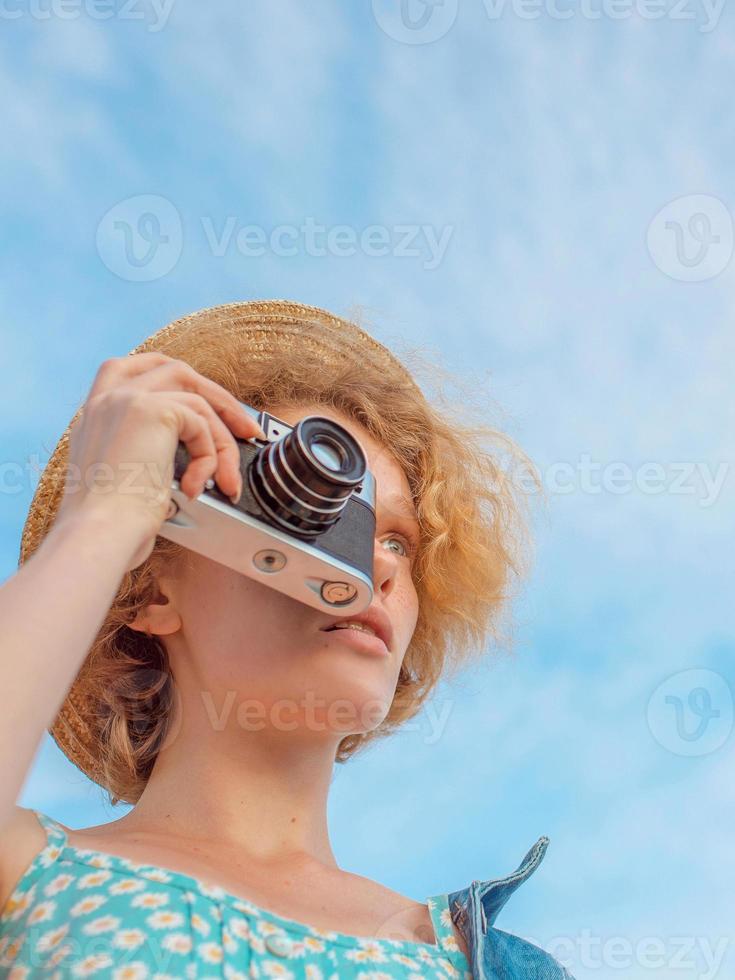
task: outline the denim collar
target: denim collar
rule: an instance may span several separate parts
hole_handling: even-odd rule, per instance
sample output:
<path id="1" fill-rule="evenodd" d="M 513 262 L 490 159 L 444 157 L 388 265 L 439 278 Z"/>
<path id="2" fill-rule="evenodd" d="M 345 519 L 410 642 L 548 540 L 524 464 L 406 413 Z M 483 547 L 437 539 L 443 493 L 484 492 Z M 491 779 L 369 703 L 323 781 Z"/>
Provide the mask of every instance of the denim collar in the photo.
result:
<path id="1" fill-rule="evenodd" d="M 498 915 L 514 891 L 538 868 L 547 850 L 549 838 L 543 835 L 527 852 L 514 872 L 500 879 L 474 880 L 465 888 L 449 893 L 449 907 L 451 916 L 467 943 L 474 975 L 485 978 L 484 965 L 485 958 L 484 947 L 488 931 L 493 925 Z"/>

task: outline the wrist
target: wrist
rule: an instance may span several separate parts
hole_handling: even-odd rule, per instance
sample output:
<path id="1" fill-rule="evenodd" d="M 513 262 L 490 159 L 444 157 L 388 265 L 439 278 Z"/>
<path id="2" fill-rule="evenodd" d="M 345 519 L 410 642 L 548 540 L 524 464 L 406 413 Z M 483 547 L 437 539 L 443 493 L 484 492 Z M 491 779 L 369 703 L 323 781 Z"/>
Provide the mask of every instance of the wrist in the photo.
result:
<path id="1" fill-rule="evenodd" d="M 119 563 L 123 571 L 127 569 L 132 558 L 137 554 L 146 538 L 144 530 L 131 525 L 130 521 L 112 519 L 110 513 L 88 507 L 66 515 L 61 515 L 53 524 L 45 539 L 51 546 L 71 547 L 74 551 L 92 561 L 100 559 L 115 564 Z"/>

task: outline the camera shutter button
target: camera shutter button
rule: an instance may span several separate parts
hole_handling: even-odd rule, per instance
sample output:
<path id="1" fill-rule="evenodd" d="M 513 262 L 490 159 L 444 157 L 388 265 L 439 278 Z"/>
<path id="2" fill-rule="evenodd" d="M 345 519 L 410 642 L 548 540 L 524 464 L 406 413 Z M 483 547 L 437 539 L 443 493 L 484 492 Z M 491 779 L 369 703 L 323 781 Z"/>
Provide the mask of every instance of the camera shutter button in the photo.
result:
<path id="1" fill-rule="evenodd" d="M 321 596 L 327 602 L 334 605 L 345 603 L 353 599 L 358 590 L 351 584 L 342 582 L 326 582 L 321 589 Z"/>

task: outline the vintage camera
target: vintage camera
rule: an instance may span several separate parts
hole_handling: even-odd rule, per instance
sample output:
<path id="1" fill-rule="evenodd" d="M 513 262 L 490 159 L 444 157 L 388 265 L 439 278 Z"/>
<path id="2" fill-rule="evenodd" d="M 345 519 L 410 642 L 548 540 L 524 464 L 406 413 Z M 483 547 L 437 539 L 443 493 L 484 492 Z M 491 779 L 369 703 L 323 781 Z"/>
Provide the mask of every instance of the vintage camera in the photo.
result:
<path id="1" fill-rule="evenodd" d="M 227 566 L 315 608 L 326 611 L 360 613 L 370 605 L 373 593 L 373 562 L 375 523 L 375 479 L 367 467 L 365 452 L 351 433 L 334 421 L 320 416 L 306 416 L 293 427 L 268 413 L 241 403 L 266 433 L 266 438 L 236 439 L 240 450 L 243 491 L 237 506 L 210 479 L 201 495 L 192 501 L 180 490 L 180 481 L 191 459 L 184 443 L 180 442 L 175 455 L 170 510 L 158 533 L 164 537 Z"/>

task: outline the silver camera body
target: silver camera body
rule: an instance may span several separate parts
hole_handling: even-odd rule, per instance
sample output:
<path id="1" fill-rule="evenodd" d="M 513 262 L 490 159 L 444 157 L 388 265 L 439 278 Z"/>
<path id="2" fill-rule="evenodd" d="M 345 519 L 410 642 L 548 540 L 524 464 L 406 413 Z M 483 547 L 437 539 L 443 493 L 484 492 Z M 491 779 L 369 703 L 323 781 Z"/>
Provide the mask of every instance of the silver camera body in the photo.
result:
<path id="1" fill-rule="evenodd" d="M 212 559 L 319 610 L 339 614 L 364 612 L 372 600 L 376 485 L 360 443 L 342 425 L 321 416 L 308 416 L 293 427 L 274 416 L 241 403 L 266 433 L 266 438 L 236 439 L 240 450 L 243 492 L 236 506 L 210 479 L 200 496 L 190 501 L 179 486 L 191 458 L 184 443 L 180 442 L 175 455 L 170 510 L 158 533 L 164 537 Z"/>

